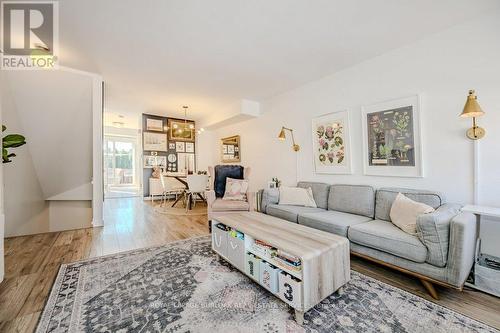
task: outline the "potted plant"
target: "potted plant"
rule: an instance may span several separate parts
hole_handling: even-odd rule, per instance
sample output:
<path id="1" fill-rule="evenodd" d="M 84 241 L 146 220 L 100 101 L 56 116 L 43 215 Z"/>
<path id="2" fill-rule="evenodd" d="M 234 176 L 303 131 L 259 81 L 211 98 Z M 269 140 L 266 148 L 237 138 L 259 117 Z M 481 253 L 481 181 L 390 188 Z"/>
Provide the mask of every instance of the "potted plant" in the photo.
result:
<path id="1" fill-rule="evenodd" d="M 25 138 L 23 135 L 17 134 L 10 134 L 3 137 L 2 142 L 3 149 L 2 154 L 3 163 L 7 163 L 12 162 L 11 158 L 16 156 L 15 152 L 10 154 L 9 149 L 19 147 L 25 144 L 26 144 Z M 5 132 L 7 126 L 3 125 L 2 126 L 2 132 Z"/>

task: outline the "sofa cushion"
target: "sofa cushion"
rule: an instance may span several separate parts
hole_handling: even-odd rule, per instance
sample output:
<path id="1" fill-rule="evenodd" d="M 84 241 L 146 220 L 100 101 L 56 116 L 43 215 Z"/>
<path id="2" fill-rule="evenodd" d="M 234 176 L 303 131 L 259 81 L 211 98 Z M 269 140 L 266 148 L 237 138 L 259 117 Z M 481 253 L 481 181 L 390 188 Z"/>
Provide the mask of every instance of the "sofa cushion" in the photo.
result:
<path id="1" fill-rule="evenodd" d="M 298 215 L 304 213 L 317 212 L 326 211 L 320 208 L 307 207 L 299 206 L 287 205 L 269 204 L 266 210 L 267 214 L 280 218 L 284 219 L 291 222 L 298 223 Z"/>
<path id="2" fill-rule="evenodd" d="M 348 228 L 353 225 L 370 221 L 373 220 L 369 217 L 330 210 L 330 211 L 303 213 L 299 214 L 297 223 L 310 227 L 324 231 L 347 237 Z"/>
<path id="3" fill-rule="evenodd" d="M 417 235 L 416 225 L 417 221 L 417 217 L 421 215 L 430 213 L 434 211 L 434 208 L 421 202 L 417 202 L 408 198 L 399 192 L 391 207 L 390 214 L 391 222 L 405 232 L 412 235 Z"/>
<path id="4" fill-rule="evenodd" d="M 249 204 L 247 201 L 235 200 L 224 200 L 220 198 L 218 198 L 211 204 L 212 211 L 217 211 L 215 212 L 224 211 L 248 211 L 249 209 Z"/>
<path id="5" fill-rule="evenodd" d="M 244 168 L 239 165 L 215 165 L 214 189 L 217 198 L 221 198 L 224 196 L 226 185 L 226 178 L 229 177 L 235 179 L 244 179 Z"/>
<path id="6" fill-rule="evenodd" d="M 298 182 L 297 187 L 306 188 L 311 188 L 313 193 L 314 200 L 318 208 L 320 208 L 327 209 L 328 205 L 328 197 L 330 185 L 324 183 L 314 182 L 307 182 L 301 181 L 303 182 Z"/>
<path id="7" fill-rule="evenodd" d="M 395 255 L 412 261 L 422 263 L 426 261 L 427 255 L 427 249 L 417 237 L 407 234 L 390 222 L 379 220 L 372 221 L 351 226 L 348 231 L 348 239 L 352 242 Z"/>
<path id="8" fill-rule="evenodd" d="M 282 186 L 279 189 L 279 205 L 292 205 L 308 207 L 312 207 L 316 208 L 317 206 L 315 202 L 311 188 L 292 187 Z"/>
<path id="9" fill-rule="evenodd" d="M 447 263 L 449 243 L 450 225 L 451 221 L 456 215 L 460 213 L 461 205 L 455 204 L 444 204 L 435 211 L 433 213 L 421 215 L 417 218 L 417 235 L 422 242 L 427 247 L 428 253 L 426 262 L 435 266 L 444 267 Z"/>
<path id="10" fill-rule="evenodd" d="M 390 211 L 393 203 L 398 193 L 401 193 L 412 200 L 426 204 L 434 208 L 435 209 L 442 205 L 445 201 L 443 195 L 437 192 L 421 190 L 417 190 L 401 188 L 381 188 L 376 191 L 375 212 L 375 218 L 380 220 L 391 221 L 390 216 Z"/>
<path id="11" fill-rule="evenodd" d="M 375 192 L 373 187 L 364 185 L 332 185 L 330 188 L 328 200 L 328 209 L 342 212 L 355 214 L 373 218 L 374 214 L 375 200 Z"/>

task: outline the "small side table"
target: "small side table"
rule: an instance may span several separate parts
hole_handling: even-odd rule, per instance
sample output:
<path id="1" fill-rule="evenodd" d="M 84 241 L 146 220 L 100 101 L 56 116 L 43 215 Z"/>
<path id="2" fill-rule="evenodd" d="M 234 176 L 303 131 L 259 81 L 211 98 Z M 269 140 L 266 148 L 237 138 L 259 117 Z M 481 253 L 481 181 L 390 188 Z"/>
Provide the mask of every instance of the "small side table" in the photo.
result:
<path id="1" fill-rule="evenodd" d="M 492 217 L 500 220 L 500 208 L 484 206 L 476 205 L 467 205 L 460 209 L 464 212 L 468 212 L 472 213 L 476 215 L 477 226 L 476 231 L 477 238 L 476 243 L 476 249 L 475 253 L 473 270 L 471 273 L 474 271 L 474 267 L 477 263 L 480 252 L 481 246 L 480 232 L 481 224 L 481 217 L 483 216 L 488 217 Z M 466 286 L 482 291 L 489 292 L 479 287 L 472 283 L 466 282 Z"/>

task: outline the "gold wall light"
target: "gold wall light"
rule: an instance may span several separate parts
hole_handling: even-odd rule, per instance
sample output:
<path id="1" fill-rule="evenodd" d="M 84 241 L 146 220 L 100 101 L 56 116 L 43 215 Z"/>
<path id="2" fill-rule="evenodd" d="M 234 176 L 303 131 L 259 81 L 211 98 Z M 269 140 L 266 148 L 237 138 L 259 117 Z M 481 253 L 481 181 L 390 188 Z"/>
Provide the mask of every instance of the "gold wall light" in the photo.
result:
<path id="1" fill-rule="evenodd" d="M 469 90 L 469 94 L 462 113 L 461 112 L 460 117 L 466 118 L 467 117 L 473 117 L 473 127 L 467 130 L 466 134 L 469 139 L 476 140 L 483 138 L 485 135 L 485 130 L 476 124 L 476 117 L 479 117 L 485 114 L 484 113 L 479 105 L 477 101 L 477 97 L 474 90 Z"/>
<path id="2" fill-rule="evenodd" d="M 292 145 L 292 149 L 296 152 L 298 152 L 300 150 L 300 146 L 299 145 L 295 143 L 293 132 L 293 130 L 289 128 L 282 126 L 280 133 L 279 131 L 278 139 L 284 141 L 285 141 L 286 137 L 285 131 L 289 131 L 291 133 Z"/>

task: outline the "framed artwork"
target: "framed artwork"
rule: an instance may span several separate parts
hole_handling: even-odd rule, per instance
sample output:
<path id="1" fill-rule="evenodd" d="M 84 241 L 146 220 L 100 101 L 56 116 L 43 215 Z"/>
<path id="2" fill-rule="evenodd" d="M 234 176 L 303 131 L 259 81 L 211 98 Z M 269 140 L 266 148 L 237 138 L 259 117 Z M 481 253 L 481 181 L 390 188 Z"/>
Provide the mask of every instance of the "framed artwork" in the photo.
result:
<path id="1" fill-rule="evenodd" d="M 146 168 L 151 168 L 156 167 L 165 168 L 167 164 L 167 158 L 166 156 L 146 155 L 144 157 L 144 163 L 143 167 Z"/>
<path id="2" fill-rule="evenodd" d="M 170 172 L 177 172 L 177 155 L 174 153 L 169 153 L 167 156 L 167 171 Z M 174 147 L 175 149 L 175 144 Z"/>
<path id="3" fill-rule="evenodd" d="M 167 138 L 166 134 L 160 133 L 143 132 L 143 150 L 148 151 L 167 151 Z"/>
<path id="4" fill-rule="evenodd" d="M 179 154 L 178 155 L 178 172 L 180 172 L 184 174 L 193 174 L 195 171 L 195 155 L 190 153 L 181 153 Z"/>
<path id="5" fill-rule="evenodd" d="M 154 131 L 163 132 L 163 121 L 160 119 L 147 118 L 146 121 L 146 130 L 149 131 Z"/>
<path id="6" fill-rule="evenodd" d="M 173 119 L 169 118 L 167 122 L 168 124 L 168 141 L 184 141 L 195 142 L 195 121 L 186 121 L 179 119 Z M 187 125 L 187 130 L 181 130 L 186 127 Z"/>
<path id="7" fill-rule="evenodd" d="M 183 142 L 176 142 L 176 152 L 185 152 L 185 143 Z"/>
<path id="8" fill-rule="evenodd" d="M 323 115 L 312 120 L 312 136 L 314 165 L 316 173 L 339 174 L 352 174 L 352 159 L 349 120 L 349 115 L 347 110 Z"/>
<path id="9" fill-rule="evenodd" d="M 176 145 L 175 142 L 169 142 L 168 145 L 169 150 L 174 150 L 176 149 Z"/>
<path id="10" fill-rule="evenodd" d="M 363 107 L 362 112 L 363 136 L 363 154 L 364 174 L 369 175 L 407 177 L 423 177 L 422 145 L 421 140 L 420 109 L 420 98 L 417 94 L 413 96 Z"/>
<path id="11" fill-rule="evenodd" d="M 224 138 L 221 139 L 221 159 L 223 163 L 232 163 L 241 161 L 240 146 L 240 136 L 238 135 Z"/>
<path id="12" fill-rule="evenodd" d="M 194 143 L 192 142 L 186 142 L 185 145 L 185 151 L 188 153 L 193 153 L 195 152 Z"/>

